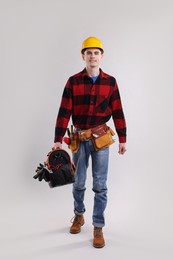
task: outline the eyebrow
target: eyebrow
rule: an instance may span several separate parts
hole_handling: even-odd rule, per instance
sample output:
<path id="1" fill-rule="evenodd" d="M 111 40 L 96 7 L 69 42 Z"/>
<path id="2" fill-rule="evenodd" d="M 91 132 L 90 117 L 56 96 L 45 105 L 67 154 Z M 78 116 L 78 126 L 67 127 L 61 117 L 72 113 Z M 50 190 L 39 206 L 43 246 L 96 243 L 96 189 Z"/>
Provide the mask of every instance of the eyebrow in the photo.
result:
<path id="1" fill-rule="evenodd" d="M 92 52 L 88 50 L 87 53 L 88 54 L 92 54 Z M 99 51 L 94 51 L 95 54 L 99 54 Z"/>

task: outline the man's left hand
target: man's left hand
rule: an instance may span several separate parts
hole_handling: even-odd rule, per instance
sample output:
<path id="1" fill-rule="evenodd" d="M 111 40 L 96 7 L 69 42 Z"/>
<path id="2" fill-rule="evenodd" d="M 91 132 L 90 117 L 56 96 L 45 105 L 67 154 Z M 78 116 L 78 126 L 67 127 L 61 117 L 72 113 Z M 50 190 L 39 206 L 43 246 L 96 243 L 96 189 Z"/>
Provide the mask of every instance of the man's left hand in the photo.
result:
<path id="1" fill-rule="evenodd" d="M 126 143 L 119 143 L 119 149 L 118 153 L 122 155 L 126 152 Z"/>

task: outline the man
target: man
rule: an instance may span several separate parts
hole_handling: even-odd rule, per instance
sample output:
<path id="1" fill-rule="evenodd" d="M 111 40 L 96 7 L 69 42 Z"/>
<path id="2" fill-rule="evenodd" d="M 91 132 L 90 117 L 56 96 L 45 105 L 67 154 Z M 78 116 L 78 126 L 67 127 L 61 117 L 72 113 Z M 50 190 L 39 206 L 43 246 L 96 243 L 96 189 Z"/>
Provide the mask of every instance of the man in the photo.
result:
<path id="1" fill-rule="evenodd" d="M 71 116 L 72 116 L 72 121 L 76 131 L 82 131 L 85 133 L 92 132 L 92 129 L 106 124 L 109 120 L 112 117 L 119 141 L 119 154 L 123 155 L 126 151 L 126 124 L 119 92 L 115 78 L 103 72 L 100 67 L 100 63 L 103 57 L 104 49 L 101 41 L 95 37 L 89 37 L 83 41 L 81 51 L 82 57 L 86 65 L 82 71 L 70 77 L 65 86 L 59 111 L 57 118 L 55 132 L 55 143 L 53 149 L 62 148 L 62 141 L 64 136 Z M 97 248 L 102 248 L 105 244 L 102 228 L 105 226 L 105 218 L 104 213 L 107 203 L 107 180 L 109 153 L 109 146 L 98 150 L 95 149 L 92 138 L 88 138 L 81 139 L 78 150 L 72 153 L 73 161 L 76 167 L 75 176 L 75 182 L 73 185 L 74 211 L 75 214 L 72 225 L 70 228 L 70 233 L 75 234 L 79 233 L 84 222 L 84 217 L 85 207 L 84 202 L 86 175 L 90 155 L 92 160 L 92 173 L 93 181 L 94 203 L 92 221 L 94 227 L 93 234 L 93 246 Z"/>

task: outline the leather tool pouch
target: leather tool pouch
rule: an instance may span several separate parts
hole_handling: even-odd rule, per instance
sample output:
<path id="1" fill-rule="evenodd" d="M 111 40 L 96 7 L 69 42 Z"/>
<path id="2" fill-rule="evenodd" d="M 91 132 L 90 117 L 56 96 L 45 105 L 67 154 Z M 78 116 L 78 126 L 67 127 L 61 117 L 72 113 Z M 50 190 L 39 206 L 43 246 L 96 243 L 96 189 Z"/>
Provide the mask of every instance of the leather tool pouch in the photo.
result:
<path id="1" fill-rule="evenodd" d="M 70 141 L 70 145 L 69 143 L 68 147 L 73 153 L 76 153 L 78 151 L 80 142 L 79 137 L 77 132 L 76 132 L 72 134 L 71 133 Z"/>
<path id="2" fill-rule="evenodd" d="M 115 134 L 113 130 L 105 124 L 104 124 L 97 127 L 91 129 L 92 131 L 92 138 L 93 144 L 95 148 L 95 150 L 100 150 L 100 149 L 108 147 L 115 142 L 113 138 L 113 137 Z"/>

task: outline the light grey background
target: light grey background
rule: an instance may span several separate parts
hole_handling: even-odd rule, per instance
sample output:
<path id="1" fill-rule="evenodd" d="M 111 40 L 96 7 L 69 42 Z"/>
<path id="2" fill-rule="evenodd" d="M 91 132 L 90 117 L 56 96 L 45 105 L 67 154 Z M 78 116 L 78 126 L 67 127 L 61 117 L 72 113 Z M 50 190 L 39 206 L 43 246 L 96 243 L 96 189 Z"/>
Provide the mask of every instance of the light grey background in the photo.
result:
<path id="1" fill-rule="evenodd" d="M 62 258 L 88 259 L 88 257 L 115 260 L 156 260 L 173 260 L 173 217 L 172 200 L 173 196 L 172 137 L 173 126 L 172 119 L 173 54 L 172 50 L 173 42 L 173 4 L 171 0 L 127 0 L 89 1 L 75 0 L 71 1 L 51 0 L 0 0 L 0 83 L 1 93 L 0 97 L 1 129 L 0 139 L 1 149 L 1 178 L 0 199 L 1 203 L 0 224 L 0 258 L 5 260 L 44 259 L 52 260 Z M 107 246 L 101 250 L 94 249 L 91 243 L 93 227 L 91 218 L 93 202 L 91 171 L 89 166 L 86 196 L 86 222 L 81 234 L 73 235 L 69 234 L 70 220 L 73 216 L 73 203 L 70 186 L 54 189 L 50 189 L 46 183 L 39 183 L 32 178 L 37 165 L 44 160 L 47 153 L 53 145 L 55 122 L 63 89 L 68 77 L 84 68 L 80 53 L 81 44 L 84 39 L 92 35 L 101 39 L 104 45 L 105 53 L 101 66 L 104 71 L 116 77 L 121 95 L 128 128 L 127 153 L 123 156 L 118 155 L 118 141 L 111 148 L 108 184 L 108 206 L 105 214 L 106 218 L 106 224 L 104 231 Z"/>

